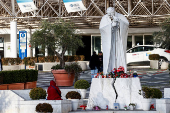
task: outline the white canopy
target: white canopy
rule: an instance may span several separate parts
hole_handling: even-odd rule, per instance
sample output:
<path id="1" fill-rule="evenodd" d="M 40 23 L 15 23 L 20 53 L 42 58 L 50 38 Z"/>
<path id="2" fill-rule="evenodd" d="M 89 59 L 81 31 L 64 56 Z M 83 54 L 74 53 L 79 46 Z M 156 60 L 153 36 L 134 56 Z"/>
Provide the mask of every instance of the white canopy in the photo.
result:
<path id="1" fill-rule="evenodd" d="M 102 40 L 103 56 L 103 73 L 106 74 L 115 68 L 118 68 L 119 66 L 123 66 L 125 70 L 125 72 L 127 72 L 126 57 L 127 38 L 128 33 L 128 29 L 129 23 L 125 16 L 116 12 L 115 13 L 115 18 L 116 16 L 119 24 L 118 26 L 114 26 L 112 25 L 116 22 L 115 21 L 111 21 L 110 16 L 109 18 L 108 14 L 104 15 L 101 20 L 99 29 L 100 29 L 101 36 Z"/>

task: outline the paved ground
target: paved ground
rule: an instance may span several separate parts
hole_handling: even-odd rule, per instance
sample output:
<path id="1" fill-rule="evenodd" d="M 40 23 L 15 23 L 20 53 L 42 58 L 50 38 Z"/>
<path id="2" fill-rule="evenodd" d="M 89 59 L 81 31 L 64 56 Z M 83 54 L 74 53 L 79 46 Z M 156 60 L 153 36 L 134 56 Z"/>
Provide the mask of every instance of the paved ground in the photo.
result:
<path id="1" fill-rule="evenodd" d="M 127 72 L 128 74 L 130 70 L 132 71 L 130 72 L 137 71 L 138 74 L 141 82 L 142 87 L 143 86 L 148 86 L 156 88 L 159 88 L 163 93 L 163 89 L 166 88 L 170 88 L 170 75 L 168 70 L 153 69 L 147 68 L 134 68 L 128 67 L 128 72 Z M 54 80 L 53 75 L 51 72 L 45 72 L 39 71 L 37 85 L 37 87 L 41 87 L 45 89 L 49 87 L 50 80 Z M 83 79 L 87 80 L 90 84 L 91 78 L 90 70 L 87 71 L 85 71 L 80 74 L 80 78 L 78 79 Z M 73 86 L 69 87 L 58 87 L 61 89 L 71 89 L 75 87 Z"/>

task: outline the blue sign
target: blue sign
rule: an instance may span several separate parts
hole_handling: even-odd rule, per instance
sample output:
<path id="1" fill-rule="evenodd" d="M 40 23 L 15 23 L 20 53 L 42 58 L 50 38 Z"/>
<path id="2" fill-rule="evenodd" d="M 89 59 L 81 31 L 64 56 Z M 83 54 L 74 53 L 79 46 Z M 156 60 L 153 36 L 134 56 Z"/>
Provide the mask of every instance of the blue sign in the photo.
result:
<path id="1" fill-rule="evenodd" d="M 25 31 L 19 31 L 19 57 L 22 59 L 24 59 L 24 57 L 27 57 L 27 32 Z"/>
<path id="2" fill-rule="evenodd" d="M 81 1 L 83 0 L 63 0 L 64 3 L 70 2 L 74 2 Z"/>
<path id="3" fill-rule="evenodd" d="M 23 3 L 28 2 L 34 2 L 31 0 L 16 0 L 18 4 L 19 3 Z"/>

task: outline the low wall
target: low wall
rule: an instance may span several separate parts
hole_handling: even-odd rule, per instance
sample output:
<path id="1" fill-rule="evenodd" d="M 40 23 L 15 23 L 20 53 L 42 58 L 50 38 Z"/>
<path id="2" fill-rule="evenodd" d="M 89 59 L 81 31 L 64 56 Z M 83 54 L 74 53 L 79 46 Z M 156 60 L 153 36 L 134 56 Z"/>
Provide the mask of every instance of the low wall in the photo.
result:
<path id="1" fill-rule="evenodd" d="M 43 63 L 35 63 L 35 68 L 36 70 L 47 71 L 51 71 L 51 67 L 55 65 L 60 64 L 59 62 L 47 62 Z M 4 72 L 6 70 L 16 70 L 25 69 L 25 65 L 23 64 L 21 65 L 13 65 L 9 66 L 5 65 L 3 67 Z M 89 61 L 78 61 L 78 63 L 82 68 L 83 71 L 91 69 L 89 67 Z M 65 62 L 65 64 L 69 64 L 72 62 Z M 26 69 L 32 69 L 28 67 L 30 66 L 26 66 Z"/>
<path id="2" fill-rule="evenodd" d="M 71 101 L 69 100 L 44 100 L 46 99 L 42 100 L 27 100 L 17 94 L 17 91 L 15 92 L 11 90 L 0 90 L 0 113 L 38 113 L 35 110 L 37 104 L 42 103 L 47 103 L 51 104 L 53 108 L 53 112 L 56 113 L 67 113 L 72 110 Z M 25 94 L 29 95 L 29 90 L 20 90 L 22 93 L 19 94 Z"/>

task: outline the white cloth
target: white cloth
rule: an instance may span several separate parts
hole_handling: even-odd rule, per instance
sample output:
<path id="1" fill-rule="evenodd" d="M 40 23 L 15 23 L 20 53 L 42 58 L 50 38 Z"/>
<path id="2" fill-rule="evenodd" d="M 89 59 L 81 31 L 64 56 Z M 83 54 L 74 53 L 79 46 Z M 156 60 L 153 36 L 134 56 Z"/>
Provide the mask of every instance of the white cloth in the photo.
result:
<path id="1" fill-rule="evenodd" d="M 129 23 L 125 16 L 116 12 L 114 18 L 116 18 L 119 24 L 116 26 L 115 27 L 116 23 L 115 21 L 111 21 L 110 16 L 109 18 L 108 14 L 104 15 L 101 20 L 99 29 L 100 29 L 101 36 L 102 40 L 103 56 L 103 73 L 106 74 L 109 72 L 111 72 L 112 69 L 117 68 L 120 66 L 123 66 L 125 70 L 125 72 L 127 72 L 126 57 L 127 38 L 128 33 L 128 29 Z"/>

